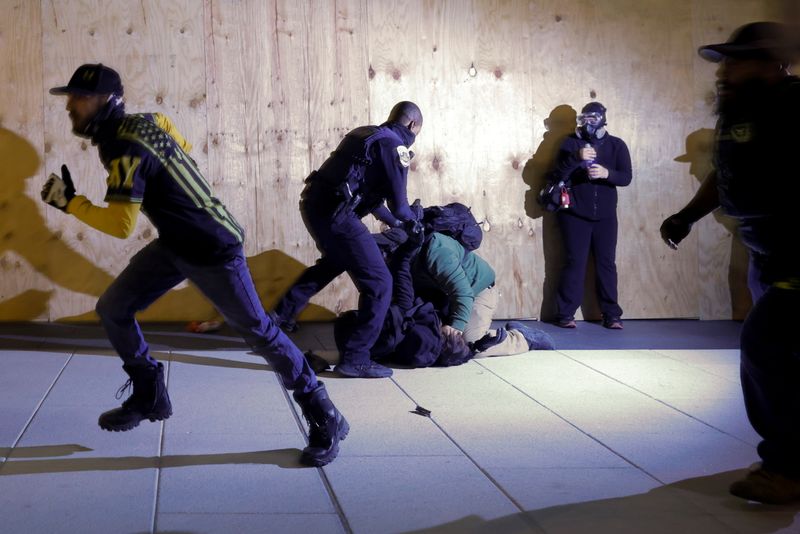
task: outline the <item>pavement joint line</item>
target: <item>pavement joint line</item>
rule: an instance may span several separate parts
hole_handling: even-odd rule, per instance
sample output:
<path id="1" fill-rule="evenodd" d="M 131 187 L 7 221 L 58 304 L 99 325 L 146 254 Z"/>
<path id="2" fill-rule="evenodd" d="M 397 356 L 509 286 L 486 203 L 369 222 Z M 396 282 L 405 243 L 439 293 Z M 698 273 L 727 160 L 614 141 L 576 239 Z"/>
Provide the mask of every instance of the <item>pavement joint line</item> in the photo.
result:
<path id="1" fill-rule="evenodd" d="M 430 420 L 455 447 L 492 483 L 520 512 L 525 512 L 524 506 L 516 499 L 485 469 L 459 444 L 432 415 L 425 417 Z M 396 381 L 394 377 L 389 378 L 398 388 L 402 393 L 408 397 L 415 406 L 419 406 L 419 403 Z"/>
<path id="2" fill-rule="evenodd" d="M 353 531 L 345 514 L 343 508 L 323 467 L 316 468 L 318 473 L 344 529 L 347 534 L 353 534 Z M 304 439 L 308 444 L 308 435 L 304 424 L 298 414 L 291 396 L 286 388 L 281 386 L 286 402 Z"/>
<path id="3" fill-rule="evenodd" d="M 661 485 L 666 485 L 663 481 L 619 452 L 615 450 L 600 440 L 560 414 L 542 402 L 536 399 L 516 385 L 499 375 L 493 370 L 484 365 L 479 361 L 474 362 L 479 365 L 487 371 L 519 392 L 575 429 L 600 445 L 621 459 L 650 477 Z"/>
<path id="4" fill-rule="evenodd" d="M 607 378 L 649 398 L 654 401 L 663 405 L 699 423 L 749 446 L 753 446 L 752 444 L 691 414 L 672 405 L 665 401 L 660 399 L 618 379 L 585 363 L 559 351 L 563 356 Z M 701 372 L 706 372 L 701 370 Z"/>
<path id="5" fill-rule="evenodd" d="M 40 400 L 37 404 L 33 411 L 9 449 L 8 456 L 6 456 L 0 464 L 0 471 L 2 471 L 3 466 L 6 464 L 13 453 L 13 451 L 17 446 L 28 429 L 57 382 L 63 373 L 75 354 L 75 351 L 73 350 L 60 369 Z"/>

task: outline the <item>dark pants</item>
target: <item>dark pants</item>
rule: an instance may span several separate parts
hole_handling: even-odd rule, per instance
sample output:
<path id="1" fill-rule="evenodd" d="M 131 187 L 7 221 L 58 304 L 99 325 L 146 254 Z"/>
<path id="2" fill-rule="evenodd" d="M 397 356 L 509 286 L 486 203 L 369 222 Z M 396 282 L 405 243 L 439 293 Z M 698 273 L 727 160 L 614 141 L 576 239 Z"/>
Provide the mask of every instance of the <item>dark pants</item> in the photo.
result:
<path id="1" fill-rule="evenodd" d="M 135 316 L 137 312 L 143 310 L 174 286 L 188 278 L 207 297 L 257 354 L 265 358 L 287 388 L 305 393 L 312 391 L 317 385 L 316 377 L 300 350 L 270 319 L 264 311 L 255 288 L 244 256 L 241 251 L 229 260 L 210 265 L 196 265 L 187 262 L 164 247 L 159 240 L 155 240 L 136 254 L 129 264 L 99 299 L 96 310 L 112 344 L 126 366 L 155 366 L 156 362 L 152 357 Z"/>
<path id="2" fill-rule="evenodd" d="M 581 218 L 565 211 L 559 211 L 557 217 L 563 239 L 565 254 L 565 263 L 562 270 L 556 299 L 557 307 L 557 320 L 573 319 L 575 313 L 582 303 L 587 264 L 590 250 L 594 255 L 596 266 L 596 285 L 600 308 L 605 318 L 611 319 L 621 317 L 623 309 L 618 305 L 617 274 L 615 259 L 618 228 L 616 217 L 593 221 Z"/>
<path id="3" fill-rule="evenodd" d="M 753 427 L 764 440 L 757 447 L 765 468 L 793 477 L 800 478 L 800 334 L 797 329 L 797 319 L 800 308 L 800 291 L 787 290 L 770 287 L 755 303 L 743 326 L 741 337 L 741 380 L 748 417 Z"/>
<path id="4" fill-rule="evenodd" d="M 306 306 L 311 298 L 341 273 L 347 272 L 359 292 L 359 302 L 355 326 L 340 348 L 342 361 L 357 364 L 369 362 L 370 351 L 379 336 L 391 299 L 392 279 L 383 257 L 374 239 L 367 228 L 357 215 L 344 211 L 335 216 L 329 200 L 311 197 L 301 202 L 301 211 L 307 228 L 314 239 L 322 256 L 315 264 L 307 269 L 282 299 L 276 308 L 276 314 L 282 319 L 292 319 Z"/>

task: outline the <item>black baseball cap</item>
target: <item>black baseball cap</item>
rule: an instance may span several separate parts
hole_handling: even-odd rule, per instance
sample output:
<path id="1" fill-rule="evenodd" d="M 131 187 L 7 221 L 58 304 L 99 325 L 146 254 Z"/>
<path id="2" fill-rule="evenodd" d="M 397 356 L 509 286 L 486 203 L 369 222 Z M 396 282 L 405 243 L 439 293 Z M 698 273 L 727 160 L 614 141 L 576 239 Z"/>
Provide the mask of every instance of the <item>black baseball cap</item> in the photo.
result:
<path id="1" fill-rule="evenodd" d="M 101 64 L 83 64 L 74 73 L 66 86 L 51 88 L 49 92 L 54 95 L 76 94 L 85 95 L 95 95 L 114 94 L 122 97 L 124 91 L 119 74 L 114 70 Z"/>
<path id="2" fill-rule="evenodd" d="M 735 30 L 727 42 L 707 45 L 699 48 L 698 53 L 702 58 L 712 62 L 719 62 L 727 57 L 741 59 L 759 59 L 789 61 L 796 58 L 800 50 L 797 39 L 792 36 L 788 25 L 776 22 L 754 22 L 742 26 Z"/>

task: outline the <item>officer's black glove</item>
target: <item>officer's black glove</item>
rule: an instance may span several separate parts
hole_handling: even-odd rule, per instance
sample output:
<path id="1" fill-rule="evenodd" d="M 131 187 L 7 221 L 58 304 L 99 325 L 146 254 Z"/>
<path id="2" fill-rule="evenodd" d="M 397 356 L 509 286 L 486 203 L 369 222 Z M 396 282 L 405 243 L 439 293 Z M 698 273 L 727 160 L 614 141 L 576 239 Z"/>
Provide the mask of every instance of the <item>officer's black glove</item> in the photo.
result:
<path id="1" fill-rule="evenodd" d="M 692 224 L 684 221 L 680 214 L 675 214 L 665 219 L 660 228 L 660 233 L 662 238 L 667 245 L 674 250 L 676 250 L 679 243 L 691 232 Z"/>
<path id="2" fill-rule="evenodd" d="M 421 245 L 424 240 L 424 226 L 419 220 L 409 220 L 404 222 L 403 228 L 408 237 L 406 242 L 410 245 L 417 246 Z"/>
<path id="3" fill-rule="evenodd" d="M 70 173 L 66 165 L 62 165 L 61 169 L 62 173 L 61 177 L 54 173 L 51 173 L 41 192 L 41 197 L 44 202 L 59 209 L 66 212 L 67 206 L 76 193 L 74 185 L 72 181 Z"/>
<path id="4" fill-rule="evenodd" d="M 409 206 L 411 210 L 414 214 L 417 220 L 422 221 L 424 217 L 424 210 L 421 204 L 421 199 L 415 199 L 415 201 Z"/>

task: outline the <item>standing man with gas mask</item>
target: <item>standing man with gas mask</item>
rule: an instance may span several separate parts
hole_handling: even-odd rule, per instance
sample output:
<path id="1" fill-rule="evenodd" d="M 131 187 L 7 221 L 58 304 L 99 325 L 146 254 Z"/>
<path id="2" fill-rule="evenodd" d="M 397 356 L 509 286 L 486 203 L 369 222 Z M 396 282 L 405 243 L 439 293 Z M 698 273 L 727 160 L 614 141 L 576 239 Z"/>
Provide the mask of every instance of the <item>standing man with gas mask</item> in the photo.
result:
<path id="1" fill-rule="evenodd" d="M 557 213 L 565 251 L 565 264 L 561 272 L 557 295 L 557 313 L 554 324 L 564 328 L 575 328 L 574 315 L 582 301 L 586 268 L 590 250 L 594 255 L 596 266 L 596 284 L 604 327 L 612 329 L 623 329 L 622 310 L 618 303 L 617 274 L 615 258 L 618 232 L 617 209 L 617 187 L 629 185 L 632 179 L 631 161 L 628 148 L 622 139 L 612 136 L 606 130 L 606 108 L 598 102 L 590 102 L 584 106 L 579 116 L 576 132 L 565 139 L 560 148 L 551 180 L 566 182 L 569 187 L 569 207 L 563 207 Z"/>
<path id="2" fill-rule="evenodd" d="M 741 239 L 751 254 L 751 274 L 754 305 L 744 323 L 741 334 L 741 379 L 746 410 L 750 423 L 763 439 L 757 449 L 763 463 L 729 488 L 732 494 L 749 500 L 771 504 L 783 504 L 800 500 L 800 336 L 796 327 L 800 302 L 800 227 L 796 205 L 800 197 L 800 176 L 794 156 L 800 143 L 800 79 L 789 74 L 789 65 L 800 57 L 796 28 L 773 22 L 758 22 L 745 25 L 735 31 L 728 42 L 701 47 L 698 52 L 703 59 L 721 64 L 717 71 L 717 120 L 714 153 L 714 170 L 704 181 L 692 200 L 682 210 L 666 219 L 661 228 L 661 236 L 670 248 L 676 249 L 690 231 L 691 225 L 721 205 L 725 213 L 738 221 Z"/>
<path id="3" fill-rule="evenodd" d="M 131 235 L 141 208 L 158 230 L 158 237 L 139 251 L 97 302 L 96 311 L 130 379 L 121 390 L 134 389 L 121 406 L 99 415 L 99 427 L 111 431 L 130 431 L 144 420 L 159 421 L 171 417 L 172 407 L 166 388 L 163 364 L 153 358 L 134 315 L 186 278 L 195 284 L 257 353 L 266 359 L 285 387 L 291 390 L 309 424 L 309 446 L 302 451 L 301 462 L 318 467 L 332 461 L 338 453 L 340 440 L 346 437 L 350 426 L 328 397 L 324 384 L 319 382 L 300 351 L 270 319 L 261 307 L 243 252 L 243 230 L 221 202 L 213 196 L 210 187 L 187 152 L 190 147 L 166 117 L 160 114 L 126 115 L 119 73 L 101 64 L 84 64 L 75 71 L 67 86 L 50 89 L 51 94 L 67 96 L 67 108 L 75 134 L 92 140 L 109 175 L 107 181 L 106 207 L 95 206 L 88 198 L 77 194 L 66 164 L 62 168 L 62 176 L 52 174 L 41 192 L 42 200 L 100 231 L 122 239 Z"/>
<path id="4" fill-rule="evenodd" d="M 295 316 L 306 306 L 311 298 L 340 274 L 347 272 L 359 291 L 359 302 L 355 326 L 341 348 L 342 358 L 335 371 L 346 377 L 379 378 L 391 376 L 393 370 L 370 360 L 370 350 L 378 338 L 391 300 L 392 278 L 377 244 L 361 219 L 370 212 L 391 226 L 402 226 L 415 233 L 422 230 L 408 204 L 406 187 L 408 170 L 413 154 L 409 149 L 422 128 L 422 115 L 418 105 L 404 100 L 393 107 L 386 122 L 379 126 L 363 126 L 349 132 L 328 159 L 306 179 L 307 186 L 302 194 L 300 208 L 306 226 L 321 253 L 321 258 L 304 272 L 278 304 L 274 312 L 280 326 L 293 329 Z"/>

